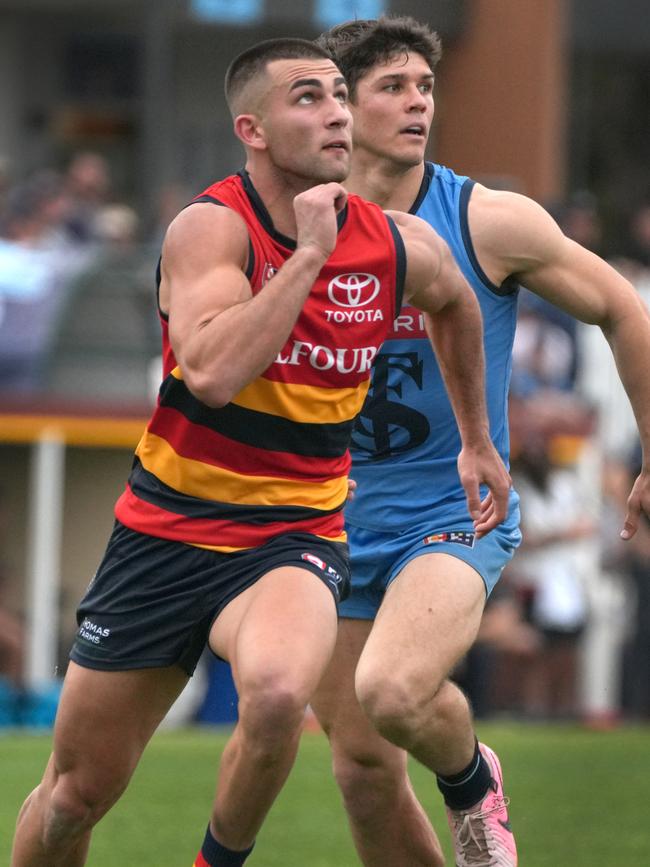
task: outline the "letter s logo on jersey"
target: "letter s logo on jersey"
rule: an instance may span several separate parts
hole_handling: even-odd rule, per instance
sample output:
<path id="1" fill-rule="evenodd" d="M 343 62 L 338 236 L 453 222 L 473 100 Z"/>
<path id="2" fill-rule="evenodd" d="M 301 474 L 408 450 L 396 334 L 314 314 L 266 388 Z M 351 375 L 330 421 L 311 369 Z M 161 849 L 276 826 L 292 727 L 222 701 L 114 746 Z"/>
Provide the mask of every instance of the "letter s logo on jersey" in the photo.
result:
<path id="1" fill-rule="evenodd" d="M 376 298 L 380 291 L 380 281 L 376 276 L 366 273 L 346 273 L 334 277 L 330 282 L 327 290 L 330 300 L 335 304 L 342 307 L 354 308 L 367 305 Z"/>

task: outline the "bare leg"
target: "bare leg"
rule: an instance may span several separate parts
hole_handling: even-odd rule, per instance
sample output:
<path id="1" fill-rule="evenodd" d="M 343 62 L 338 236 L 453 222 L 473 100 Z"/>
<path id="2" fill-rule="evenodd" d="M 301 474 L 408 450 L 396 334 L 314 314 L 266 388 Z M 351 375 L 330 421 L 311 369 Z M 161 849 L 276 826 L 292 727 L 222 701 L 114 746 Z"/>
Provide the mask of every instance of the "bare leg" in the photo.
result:
<path id="1" fill-rule="evenodd" d="M 239 721 L 222 757 L 211 825 L 218 842 L 231 849 L 242 850 L 251 845 L 268 811 L 285 781 L 295 759 L 306 707 L 330 658 L 336 639 L 336 609 L 330 590 L 310 572 L 294 567 L 286 567 L 271 572 L 231 602 L 215 622 L 210 641 L 216 652 L 231 662 L 239 697 Z"/>
<path id="2" fill-rule="evenodd" d="M 431 770 L 440 775 L 454 775 L 468 766 L 474 753 L 475 738 L 469 705 L 461 690 L 447 679 L 447 675 L 475 640 L 485 601 L 484 585 L 479 575 L 464 562 L 445 554 L 430 554 L 411 560 L 389 588 L 357 667 L 356 690 L 362 706 L 379 732 L 391 742 L 405 749 Z"/>
<path id="3" fill-rule="evenodd" d="M 372 626 L 372 621 L 341 619 L 335 653 L 312 701 L 312 706 L 330 741 L 332 749 L 334 773 L 342 793 L 356 848 L 362 863 L 368 867 L 439 867 L 445 863 L 438 839 L 414 793 L 407 774 L 407 754 L 380 736 L 361 709 L 354 690 L 354 676 L 356 665 Z"/>
<path id="4" fill-rule="evenodd" d="M 178 667 L 119 672 L 104 672 L 83 668 L 71 662 L 66 677 L 54 731 L 54 748 L 41 783 L 28 797 L 19 814 L 11 863 L 12 867 L 80 867 L 85 863 L 92 828 L 119 798 L 125 789 L 145 746 L 161 720 L 187 681 L 187 675 Z"/>

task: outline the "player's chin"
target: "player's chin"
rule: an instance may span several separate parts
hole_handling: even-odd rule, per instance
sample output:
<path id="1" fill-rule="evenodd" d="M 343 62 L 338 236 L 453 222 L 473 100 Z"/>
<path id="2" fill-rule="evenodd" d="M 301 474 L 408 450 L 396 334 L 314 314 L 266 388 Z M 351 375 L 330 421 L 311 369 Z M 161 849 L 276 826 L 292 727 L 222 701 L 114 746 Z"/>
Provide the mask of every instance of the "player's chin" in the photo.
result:
<path id="1" fill-rule="evenodd" d="M 321 180 L 340 182 L 346 179 L 349 173 L 350 165 L 350 156 L 349 151 L 329 149 L 324 151 L 322 156 L 318 163 L 318 170 L 321 175 Z"/>
<path id="2" fill-rule="evenodd" d="M 403 144 L 395 150 L 392 156 L 395 161 L 407 167 L 413 167 L 422 163 L 425 157 L 426 149 L 426 142 L 413 141 L 407 144 Z"/>

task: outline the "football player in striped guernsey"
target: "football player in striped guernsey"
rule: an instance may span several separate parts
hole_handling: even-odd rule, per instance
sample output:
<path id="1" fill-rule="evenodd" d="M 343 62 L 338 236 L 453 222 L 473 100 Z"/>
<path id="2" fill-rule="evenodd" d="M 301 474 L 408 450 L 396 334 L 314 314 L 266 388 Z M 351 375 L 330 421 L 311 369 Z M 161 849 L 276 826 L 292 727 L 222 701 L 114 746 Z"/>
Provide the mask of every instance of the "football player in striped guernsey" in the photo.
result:
<path id="1" fill-rule="evenodd" d="M 489 437 L 485 406 L 481 317 L 476 299 L 442 239 L 419 218 L 383 210 L 343 190 L 350 159 L 350 118 L 345 80 L 326 52 L 309 42 L 289 39 L 264 42 L 235 58 L 225 79 L 236 134 L 246 147 L 246 169 L 209 187 L 171 223 L 163 245 L 158 284 L 164 367 L 157 406 L 137 448 L 132 473 L 115 509 L 116 524 L 104 558 L 78 609 L 79 622 L 55 728 L 53 753 L 41 783 L 27 800 L 18 819 L 12 867 L 78 867 L 86 862 L 92 827 L 121 796 L 151 735 L 185 684 L 206 644 L 231 664 L 239 696 L 239 720 L 221 760 L 213 810 L 196 867 L 243 864 L 266 815 L 294 762 L 306 706 L 336 646 L 337 603 L 346 595 L 349 581 L 343 509 L 347 496 L 350 434 L 368 389 L 371 364 L 404 300 L 420 308 L 441 360 L 463 438 L 461 466 L 475 529 L 484 534 L 505 518 L 510 478 Z M 490 489 L 481 500 L 480 482 Z"/>

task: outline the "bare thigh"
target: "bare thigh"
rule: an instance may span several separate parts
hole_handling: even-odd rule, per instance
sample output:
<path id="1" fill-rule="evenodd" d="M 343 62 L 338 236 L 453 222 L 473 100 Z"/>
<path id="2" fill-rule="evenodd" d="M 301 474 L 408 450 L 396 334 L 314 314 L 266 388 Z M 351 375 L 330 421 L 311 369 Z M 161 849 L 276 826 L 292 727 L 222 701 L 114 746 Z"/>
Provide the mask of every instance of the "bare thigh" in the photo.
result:
<path id="1" fill-rule="evenodd" d="M 389 587 L 361 656 L 358 672 L 362 675 L 371 669 L 402 680 L 405 686 L 419 687 L 433 695 L 457 662 L 467 651 L 476 638 L 485 602 L 485 586 L 479 574 L 465 562 L 447 554 L 440 553 L 420 556 L 410 561 Z"/>
<path id="2" fill-rule="evenodd" d="M 54 749 L 48 772 L 55 780 L 66 779 L 85 802 L 96 806 L 99 813 L 105 812 L 117 798 L 128 782 L 149 739 L 187 682 L 187 674 L 177 667 L 111 672 L 88 669 L 71 662 L 66 676 L 54 732 Z"/>
<path id="3" fill-rule="evenodd" d="M 278 684 L 304 695 L 305 704 L 314 690 L 332 653 L 336 638 L 337 619 L 335 602 L 330 591 L 323 582 L 308 570 L 288 566 L 272 570 L 228 604 L 216 620 L 210 633 L 210 645 L 214 652 L 231 663 L 234 678 L 240 697 L 248 689 L 266 689 Z"/>

